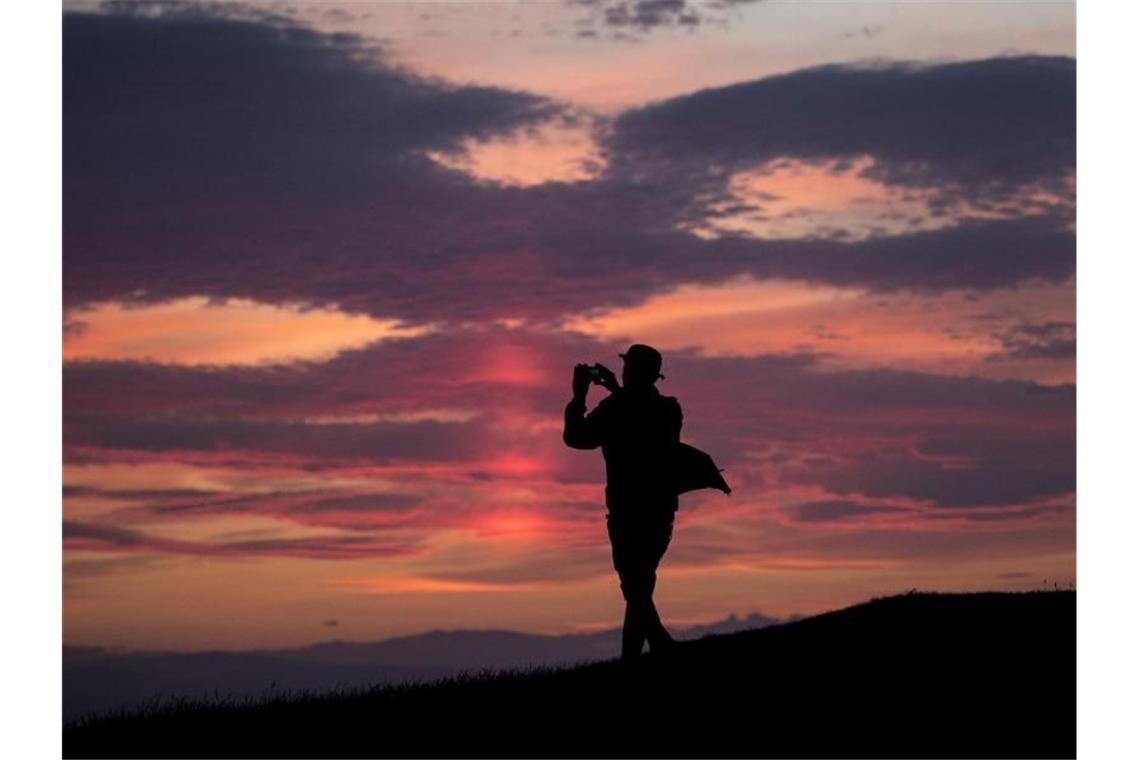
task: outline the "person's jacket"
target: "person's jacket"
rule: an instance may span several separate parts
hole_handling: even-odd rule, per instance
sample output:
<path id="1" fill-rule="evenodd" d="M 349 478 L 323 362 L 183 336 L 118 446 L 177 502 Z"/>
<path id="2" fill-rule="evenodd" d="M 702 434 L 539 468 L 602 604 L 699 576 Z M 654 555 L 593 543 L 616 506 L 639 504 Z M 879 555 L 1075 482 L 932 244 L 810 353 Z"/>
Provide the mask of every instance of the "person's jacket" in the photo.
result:
<path id="1" fill-rule="evenodd" d="M 604 399 L 587 415 L 584 400 L 572 399 L 565 411 L 564 442 L 574 449 L 591 449 L 601 446 L 606 465 L 606 502 L 611 511 L 647 503 L 677 510 L 677 491 L 668 469 L 679 445 L 683 417 L 681 406 L 675 398 L 662 395 L 654 385 L 636 390 L 620 388 Z"/>

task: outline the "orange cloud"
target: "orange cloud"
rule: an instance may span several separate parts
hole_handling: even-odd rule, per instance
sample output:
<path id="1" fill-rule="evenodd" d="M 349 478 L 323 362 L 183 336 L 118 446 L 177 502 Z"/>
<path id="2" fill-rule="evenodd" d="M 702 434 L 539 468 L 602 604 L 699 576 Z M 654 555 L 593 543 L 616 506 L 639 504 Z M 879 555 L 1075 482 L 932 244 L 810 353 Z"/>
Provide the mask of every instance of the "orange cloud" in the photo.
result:
<path id="1" fill-rule="evenodd" d="M 348 314 L 329 308 L 313 308 L 302 305 L 270 305 L 242 299 L 228 299 L 217 304 L 204 297 L 190 297 L 162 303 L 136 306 L 107 301 L 67 312 L 63 360 L 108 359 L 144 360 L 187 365 L 216 364 L 252 365 L 301 359 L 326 359 L 343 350 L 382 341 L 422 336 L 433 329 L 425 326 L 412 327 L 395 320 L 377 320 L 367 316 Z"/>
<path id="2" fill-rule="evenodd" d="M 468 138 L 457 152 L 430 151 L 427 155 L 439 164 L 481 180 L 514 187 L 528 187 L 549 182 L 570 182 L 591 180 L 597 176 L 604 160 L 588 129 L 557 124 L 547 124 L 537 128 L 523 128 L 509 135 L 483 140 Z"/>
<path id="3" fill-rule="evenodd" d="M 695 349 L 708 356 L 753 355 L 811 350 L 823 354 L 823 366 L 854 368 L 885 366 L 953 374 L 970 374 L 993 377 L 1024 377 L 1046 382 L 1072 382 L 1075 370 L 1073 358 L 993 361 L 1002 351 L 1001 330 L 1018 322 L 1072 321 L 1074 317 L 1075 297 L 1071 283 L 1033 284 L 981 294 L 965 290 L 919 297 L 907 292 L 879 294 L 858 288 L 845 288 L 787 280 L 758 280 L 745 276 L 714 285 L 689 285 L 649 299 L 640 305 L 572 319 L 564 327 L 606 340 L 637 339 L 667 350 Z"/>
<path id="4" fill-rule="evenodd" d="M 769 239 L 841 236 L 849 241 L 934 230 L 954 225 L 964 218 L 999 219 L 1036 215 L 1063 207 L 1072 210 L 1076 179 L 1069 177 L 1067 194 L 1059 195 L 1028 185 L 1012 196 L 1002 208 L 976 206 L 963 199 L 948 203 L 941 200 L 942 213 L 931 214 L 931 205 L 946 188 L 915 189 L 889 186 L 873 178 L 875 158 L 866 154 L 851 161 L 832 160 L 812 162 L 782 158 L 732 175 L 727 184 L 729 200 L 713 205 L 712 211 L 728 212 L 697 223 L 687 223 L 682 227 L 703 238 L 714 238 L 727 232 Z"/>

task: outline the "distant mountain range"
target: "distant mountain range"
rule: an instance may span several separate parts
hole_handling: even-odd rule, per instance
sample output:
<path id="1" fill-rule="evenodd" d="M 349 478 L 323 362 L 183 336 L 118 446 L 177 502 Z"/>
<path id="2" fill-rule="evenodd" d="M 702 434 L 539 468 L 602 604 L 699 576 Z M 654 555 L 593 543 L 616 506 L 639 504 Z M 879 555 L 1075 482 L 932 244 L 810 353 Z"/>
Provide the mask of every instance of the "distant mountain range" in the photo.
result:
<path id="1" fill-rule="evenodd" d="M 134 707 L 149 700 L 210 695 L 256 697 L 266 693 L 313 690 L 432 680 L 470 671 L 568 664 L 615 658 L 620 651 L 620 628 L 600 632 L 551 636 L 500 630 L 437 631 L 367 643 L 334 641 L 293 649 L 183 653 L 121 653 L 98 648 L 63 646 L 63 712 L 65 721 L 91 713 Z M 769 626 L 787 621 L 755 613 L 744 617 L 730 616 L 722 621 L 675 631 L 676 637 L 687 640 Z"/>

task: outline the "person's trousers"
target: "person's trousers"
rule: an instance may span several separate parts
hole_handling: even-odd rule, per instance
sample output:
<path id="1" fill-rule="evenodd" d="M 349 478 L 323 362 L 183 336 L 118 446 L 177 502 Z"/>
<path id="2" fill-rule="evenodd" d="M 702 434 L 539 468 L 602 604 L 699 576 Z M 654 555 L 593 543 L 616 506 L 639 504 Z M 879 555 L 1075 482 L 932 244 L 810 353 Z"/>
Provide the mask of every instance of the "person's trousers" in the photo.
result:
<path id="1" fill-rule="evenodd" d="M 626 605 L 622 637 L 622 658 L 628 660 L 639 656 L 647 639 L 655 652 L 658 647 L 671 645 L 672 640 L 663 626 L 652 599 L 656 583 L 656 571 L 672 536 L 673 510 L 662 510 L 651 512 L 615 512 L 611 510 L 607 515 L 607 526 L 612 548 L 614 566 L 618 573 L 622 592 Z"/>
<path id="2" fill-rule="evenodd" d="M 674 514 L 671 510 L 662 510 L 655 512 L 643 511 L 611 512 L 607 513 L 607 527 L 612 549 L 613 565 L 618 574 L 623 596 L 627 602 L 651 598 L 656 585 L 656 570 L 667 549 L 672 536 Z"/>

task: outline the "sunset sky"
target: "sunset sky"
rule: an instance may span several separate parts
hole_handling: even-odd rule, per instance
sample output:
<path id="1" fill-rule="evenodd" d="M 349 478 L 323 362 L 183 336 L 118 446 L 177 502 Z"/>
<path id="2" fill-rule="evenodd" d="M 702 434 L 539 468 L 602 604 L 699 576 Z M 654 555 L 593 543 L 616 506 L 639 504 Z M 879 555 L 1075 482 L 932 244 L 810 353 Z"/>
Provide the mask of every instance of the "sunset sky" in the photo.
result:
<path id="1" fill-rule="evenodd" d="M 66 2 L 63 20 L 63 255 L 64 643 L 139 649 L 239 649 L 380 638 L 438 628 L 498 628 L 555 633 L 618 627 L 623 606 L 605 535 L 601 453 L 567 450 L 560 433 L 574 363 L 600 361 L 616 369 L 630 342 L 651 343 L 665 354 L 661 389 L 684 406 L 683 439 L 713 454 L 735 491 L 683 495 L 674 541 L 662 565 L 656 600 L 667 625 L 691 625 L 753 610 L 776 616 L 819 611 L 903 590 L 1027 589 L 1073 581 L 1075 572 L 1075 22 L 1072 2 L 788 3 L 735 0 L 549 0 L 545 2 L 160 4 Z"/>

